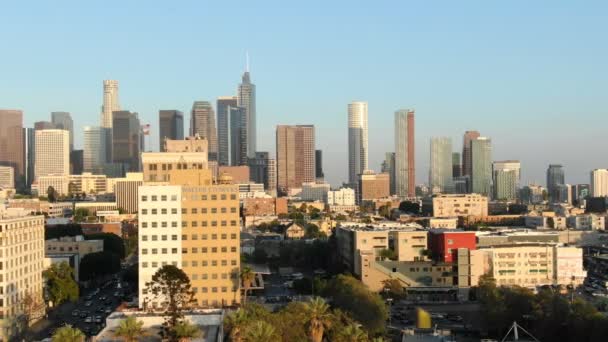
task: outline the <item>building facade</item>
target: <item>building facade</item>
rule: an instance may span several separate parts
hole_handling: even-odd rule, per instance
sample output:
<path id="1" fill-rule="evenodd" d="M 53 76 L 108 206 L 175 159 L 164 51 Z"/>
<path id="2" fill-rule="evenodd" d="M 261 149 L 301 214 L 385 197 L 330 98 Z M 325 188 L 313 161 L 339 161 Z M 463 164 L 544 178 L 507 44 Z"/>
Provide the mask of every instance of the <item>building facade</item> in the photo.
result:
<path id="1" fill-rule="evenodd" d="M 415 143 L 414 110 L 406 109 L 395 112 L 395 172 L 395 185 L 396 195 L 402 198 L 415 197 Z"/>
<path id="2" fill-rule="evenodd" d="M 218 150 L 218 161 L 219 165 L 231 165 L 231 136 L 232 132 L 231 127 L 231 108 L 237 108 L 237 96 L 223 96 L 218 98 L 216 107 L 217 111 L 217 128 Z"/>
<path id="3" fill-rule="evenodd" d="M 276 130 L 277 176 L 277 183 L 278 191 L 282 193 L 286 193 L 293 188 L 301 188 L 303 183 L 315 181 L 315 130 L 313 125 L 297 125 L 293 126 L 283 125 L 279 125 Z"/>
<path id="4" fill-rule="evenodd" d="M 365 201 L 369 200 L 385 198 L 390 197 L 390 178 L 389 173 L 381 173 L 377 174 L 370 170 L 362 172 L 364 173 L 359 176 L 359 183 L 358 187 L 359 191 L 358 195 L 359 197 L 359 201 Z"/>
<path id="5" fill-rule="evenodd" d="M 94 173 L 102 173 L 106 162 L 106 149 L 107 145 L 106 138 L 106 131 L 103 127 L 84 126 L 83 155 L 83 171 Z"/>
<path id="6" fill-rule="evenodd" d="M 113 118 L 112 139 L 112 151 L 113 163 L 124 165 L 124 169 L 128 172 L 139 172 L 141 164 L 140 154 L 142 150 L 141 141 L 141 127 L 139 118 L 137 113 L 128 111 L 116 111 L 112 113 Z"/>
<path id="7" fill-rule="evenodd" d="M 591 191 L 593 197 L 608 197 L 608 169 L 596 169 L 591 172 Z"/>
<path id="8" fill-rule="evenodd" d="M 184 140 L 184 131 L 183 112 L 176 110 L 159 110 L 159 150 L 164 153 L 165 149 L 165 139 L 176 140 Z"/>
<path id="9" fill-rule="evenodd" d="M 54 175 L 69 175 L 70 171 L 69 152 L 69 132 L 65 130 L 51 129 L 49 130 L 39 130 L 35 131 L 35 149 L 36 153 L 35 158 L 35 177 Z"/>
<path id="10" fill-rule="evenodd" d="M 246 158 L 254 158 L 257 150 L 257 138 L 256 103 L 256 86 L 251 81 L 249 70 L 247 68 L 242 77 L 242 82 L 239 84 L 237 94 L 237 106 L 243 108 L 244 112 L 244 117 L 246 124 L 246 141 L 247 149 Z"/>
<path id="11" fill-rule="evenodd" d="M 492 187 L 492 152 L 491 139 L 484 137 L 479 137 L 471 141 L 471 155 L 472 161 L 471 178 L 472 192 L 486 196 L 490 196 Z"/>
<path id="12" fill-rule="evenodd" d="M 514 201 L 518 198 L 520 179 L 520 172 L 521 166 L 519 161 L 511 160 L 505 161 L 496 161 L 492 163 L 493 185 L 493 199 L 498 200 Z"/>
<path id="13" fill-rule="evenodd" d="M 248 162 L 250 174 L 249 177 L 252 182 L 264 184 L 264 188 L 269 192 L 274 193 L 276 192 L 276 160 L 270 157 L 270 154 L 267 152 L 256 152 L 255 158 L 250 158 Z"/>
<path id="14" fill-rule="evenodd" d="M 15 187 L 15 183 L 14 168 L 9 166 L 0 166 L 0 189 L 14 189 Z"/>
<path id="15" fill-rule="evenodd" d="M 342 188 L 338 190 L 331 190 L 327 192 L 326 197 L 326 201 L 328 205 L 333 206 L 355 206 L 356 202 L 355 190 L 350 188 Z"/>
<path id="16" fill-rule="evenodd" d="M 327 197 L 327 194 L 330 190 L 330 184 L 326 183 L 306 182 L 307 183 L 302 183 L 301 188 L 301 192 L 300 196 L 303 201 L 326 201 Z"/>
<path id="17" fill-rule="evenodd" d="M 453 180 L 452 149 L 452 143 L 450 138 L 446 137 L 436 137 L 431 138 L 430 147 L 430 160 L 429 185 L 432 193 L 451 193 L 454 191 Z"/>
<path id="18" fill-rule="evenodd" d="M 102 127 L 109 128 L 113 128 L 113 112 L 121 110 L 118 93 L 118 81 L 114 80 L 103 80 L 103 100 L 101 118 L 100 122 Z"/>
<path id="19" fill-rule="evenodd" d="M 51 119 L 52 123 L 56 129 L 61 129 L 69 131 L 70 151 L 74 151 L 74 141 L 73 143 L 74 136 L 73 125 L 73 121 L 69 112 L 51 112 Z"/>
<path id="20" fill-rule="evenodd" d="M 477 194 L 455 194 L 451 195 L 437 195 L 432 198 L 433 208 L 433 217 L 443 217 L 447 218 L 451 217 L 468 216 L 474 216 L 483 217 L 488 216 L 488 198 Z"/>
<path id="21" fill-rule="evenodd" d="M 353 186 L 357 184 L 359 175 L 368 169 L 368 106 L 367 102 L 351 102 L 348 106 L 348 129 L 349 173 L 349 184 Z"/>
<path id="22" fill-rule="evenodd" d="M 462 175 L 465 176 L 471 177 L 472 173 L 472 160 L 471 141 L 472 141 L 480 137 L 480 133 L 477 131 L 466 131 L 463 138 L 462 164 Z"/>
<path id="23" fill-rule="evenodd" d="M 206 101 L 195 101 L 191 111 L 191 123 L 190 136 L 198 136 L 207 140 L 208 144 L 208 159 L 216 161 L 218 154 L 218 147 L 217 132 L 215 120 L 215 113 L 211 104 Z"/>
<path id="24" fill-rule="evenodd" d="M 561 186 L 565 185 L 565 175 L 564 170 L 562 165 L 554 164 L 550 164 L 547 170 L 547 189 L 550 203 L 559 203 L 564 201 L 561 195 L 560 185 Z"/>
<path id="25" fill-rule="evenodd" d="M 23 185 L 23 178 L 25 175 L 25 168 L 23 126 L 23 112 L 19 110 L 0 109 L 0 165 L 14 167 L 15 184 L 18 186 Z"/>

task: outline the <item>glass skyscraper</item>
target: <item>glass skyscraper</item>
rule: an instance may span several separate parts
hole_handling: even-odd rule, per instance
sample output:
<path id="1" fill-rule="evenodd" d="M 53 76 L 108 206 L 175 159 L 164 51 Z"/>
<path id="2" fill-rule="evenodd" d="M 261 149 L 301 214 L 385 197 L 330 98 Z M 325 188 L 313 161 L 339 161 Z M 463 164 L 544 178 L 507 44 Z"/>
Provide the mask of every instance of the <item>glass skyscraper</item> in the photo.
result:
<path id="1" fill-rule="evenodd" d="M 453 185 L 452 150 L 452 142 L 450 138 L 444 137 L 436 137 L 431 138 L 430 147 L 430 158 L 429 181 L 429 186 L 432 193 L 449 193 L 453 192 Z"/>
<path id="2" fill-rule="evenodd" d="M 472 162 L 471 174 L 472 192 L 486 196 L 491 196 L 492 172 L 492 154 L 491 139 L 484 137 L 478 137 L 478 138 L 471 140 L 471 164 Z"/>

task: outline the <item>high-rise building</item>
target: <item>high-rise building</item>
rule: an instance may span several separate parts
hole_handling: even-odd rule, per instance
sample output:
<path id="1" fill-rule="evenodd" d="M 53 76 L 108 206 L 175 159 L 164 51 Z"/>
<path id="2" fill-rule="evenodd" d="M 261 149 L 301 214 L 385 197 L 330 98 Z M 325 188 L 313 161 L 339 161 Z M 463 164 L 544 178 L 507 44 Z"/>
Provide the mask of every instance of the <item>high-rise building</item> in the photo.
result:
<path id="1" fill-rule="evenodd" d="M 52 123 L 56 129 L 61 129 L 69 131 L 70 139 L 70 151 L 74 150 L 74 145 L 73 141 L 74 136 L 73 127 L 73 121 L 69 112 L 51 112 L 51 117 Z"/>
<path id="2" fill-rule="evenodd" d="M 9 166 L 0 166 L 0 190 L 3 189 L 14 189 L 15 185 L 14 180 L 15 180 L 14 173 L 14 168 Z"/>
<path id="3" fill-rule="evenodd" d="M 608 197 L 608 169 L 596 169 L 591 172 L 591 184 L 590 182 L 591 187 L 592 197 Z"/>
<path id="4" fill-rule="evenodd" d="M 403 109 L 395 112 L 395 181 L 396 195 L 402 198 L 411 197 L 415 197 L 415 143 L 414 110 L 408 109 Z"/>
<path id="5" fill-rule="evenodd" d="M 159 149 L 161 152 L 165 151 L 164 143 L 165 139 L 180 140 L 184 139 L 183 112 L 176 110 L 159 110 Z"/>
<path id="6" fill-rule="evenodd" d="M 430 147 L 430 160 L 429 185 L 432 193 L 451 193 L 454 189 L 453 183 L 452 150 L 452 143 L 450 138 L 446 137 L 436 137 L 431 138 Z"/>
<path id="7" fill-rule="evenodd" d="M 562 165 L 554 164 L 550 164 L 547 170 L 547 187 L 548 195 L 550 203 L 557 203 L 561 202 L 563 190 L 559 187 L 565 184 L 565 175 L 564 170 Z"/>
<path id="8" fill-rule="evenodd" d="M 35 131 L 35 177 L 48 176 L 52 175 L 56 176 L 69 175 L 70 171 L 69 150 L 69 132 L 65 130 L 55 129 L 39 130 Z"/>
<path id="9" fill-rule="evenodd" d="M 23 186 L 23 178 L 25 175 L 25 156 L 23 132 L 23 114 L 21 110 L 12 110 L 0 109 L 0 165 L 6 166 L 10 166 L 14 168 L 15 181 L 16 187 Z"/>
<path id="10" fill-rule="evenodd" d="M 385 155 L 385 159 L 382 163 L 381 168 L 381 172 L 389 174 L 390 186 L 390 195 L 396 195 L 395 176 L 395 152 L 386 152 Z"/>
<path id="11" fill-rule="evenodd" d="M 589 197 L 591 197 L 592 193 L 590 184 L 575 184 L 577 185 L 572 185 L 572 191 L 573 201 L 578 202 L 576 203 L 581 204 L 583 200 L 584 200 Z"/>
<path id="12" fill-rule="evenodd" d="M 109 128 L 113 128 L 113 112 L 122 110 L 119 103 L 118 88 L 118 81 L 114 80 L 103 80 L 103 100 L 101 116 L 101 127 Z"/>
<path id="13" fill-rule="evenodd" d="M 545 190 L 542 186 L 534 184 L 530 184 L 523 187 L 520 192 L 520 199 L 523 204 L 538 204 L 544 202 L 544 196 Z"/>
<path id="14" fill-rule="evenodd" d="M 187 170 L 175 170 L 170 171 L 170 185 L 150 184 L 139 187 L 139 244 L 139 303 L 142 308 L 163 307 L 164 298 L 159 299 L 146 291 L 146 284 L 158 269 L 165 265 L 173 265 L 182 269 L 190 279 L 194 296 L 194 306 L 202 308 L 231 306 L 239 303 L 241 289 L 239 284 L 240 256 L 239 194 L 237 185 L 232 183 L 229 176 L 222 175 L 217 184 L 213 184 L 210 170 L 191 169 Z"/>
<path id="15" fill-rule="evenodd" d="M 271 158 L 269 152 L 256 152 L 255 158 L 249 158 L 249 169 L 250 173 L 249 178 L 252 182 L 260 184 L 264 184 L 265 190 L 269 192 L 276 192 L 276 163 L 275 159 Z"/>
<path id="16" fill-rule="evenodd" d="M 286 195 L 290 189 L 297 188 L 301 188 L 302 183 L 311 182 L 315 182 L 315 131 L 313 125 L 278 125 L 276 130 L 277 176 L 277 181 L 278 191 Z"/>
<path id="17" fill-rule="evenodd" d="M 453 152 L 452 155 L 452 174 L 453 178 L 457 178 L 462 176 L 462 172 L 461 155 L 459 152 Z"/>
<path id="18" fill-rule="evenodd" d="M 0 331 L 0 340 L 5 341 L 22 340 L 15 336 L 20 328 L 14 323 L 20 321 L 24 308 L 24 299 L 29 298 L 35 303 L 43 303 L 43 279 L 42 275 L 45 253 L 44 229 L 45 217 L 41 215 L 35 216 L 28 215 L 29 211 L 15 209 L 5 210 L 3 205 L 0 205 L 0 227 L 3 227 L 2 232 L 3 242 L 0 246 L 0 265 L 2 265 L 3 281 L 3 290 L 0 294 L 0 323 L 2 327 Z M 44 316 L 44 310 L 36 307 L 37 311 L 28 313 L 34 321 Z"/>
<path id="19" fill-rule="evenodd" d="M 240 107 L 229 107 L 229 116 L 230 124 L 229 122 L 230 165 L 235 166 L 246 165 L 249 153 L 248 152 L 247 138 L 246 113 L 244 108 Z"/>
<path id="20" fill-rule="evenodd" d="M 365 170 L 359 177 L 359 181 L 358 188 L 359 190 L 357 194 L 359 203 L 362 201 L 378 199 L 385 198 L 390 196 L 390 177 L 388 173 L 381 173 L 377 174 L 370 170 Z"/>
<path id="21" fill-rule="evenodd" d="M 191 136 L 199 135 L 199 136 L 208 140 L 208 153 L 209 160 L 217 160 L 218 152 L 218 148 L 217 131 L 215 123 L 215 113 L 211 104 L 206 101 L 195 101 L 191 111 Z"/>
<path id="22" fill-rule="evenodd" d="M 519 191 L 521 165 L 519 161 L 513 160 L 507 160 L 505 161 L 496 161 L 492 163 L 493 175 L 493 198 L 496 200 L 516 201 Z"/>
<path id="23" fill-rule="evenodd" d="M 141 136 L 141 128 L 139 119 L 137 113 L 128 111 L 116 111 L 112 113 L 113 121 L 112 135 L 113 163 L 125 165 L 126 172 L 137 172 L 140 170 Z"/>
<path id="24" fill-rule="evenodd" d="M 144 182 L 168 182 L 170 179 L 170 170 L 208 169 L 209 167 L 207 148 L 207 140 L 198 136 L 196 137 L 188 137 L 184 140 L 166 140 L 166 152 L 151 152 L 141 153 Z"/>
<path id="25" fill-rule="evenodd" d="M 349 160 L 349 183 L 353 186 L 357 184 L 359 175 L 368 169 L 368 106 L 367 102 L 353 102 L 348 105 L 348 138 Z"/>
<path id="26" fill-rule="evenodd" d="M 472 164 L 471 173 L 471 182 L 472 192 L 486 196 L 491 196 L 492 174 L 492 152 L 491 139 L 486 137 L 479 137 L 471 140 L 471 160 Z"/>
<path id="27" fill-rule="evenodd" d="M 36 130 L 40 130 L 55 129 L 55 125 L 51 122 L 47 121 L 38 121 L 34 123 L 34 129 Z"/>
<path id="28" fill-rule="evenodd" d="M 321 180 L 325 179 L 324 178 L 323 165 L 323 155 L 322 150 L 315 150 L 315 175 L 316 179 Z"/>
<path id="29" fill-rule="evenodd" d="M 462 164 L 462 175 L 470 178 L 472 174 L 472 167 L 471 146 L 471 141 L 476 139 L 480 137 L 480 133 L 477 131 L 466 131 L 464 135 L 463 141 Z"/>
<path id="30" fill-rule="evenodd" d="M 127 173 L 125 178 L 117 179 L 114 186 L 114 190 L 117 206 L 122 209 L 127 213 L 138 213 L 138 190 L 139 186 L 143 185 L 143 173 Z"/>
<path id="31" fill-rule="evenodd" d="M 230 160 L 231 148 L 231 108 L 237 108 L 237 96 L 223 96 L 217 98 L 217 127 L 218 149 L 218 162 L 220 166 L 232 165 Z"/>
<path id="32" fill-rule="evenodd" d="M 106 148 L 108 144 L 106 142 L 106 128 L 95 126 L 84 126 L 83 153 L 83 171 L 98 174 L 103 173 L 106 155 Z"/>
<path id="33" fill-rule="evenodd" d="M 24 153 L 25 169 L 24 171 L 26 188 L 30 188 L 35 179 L 35 128 L 23 128 L 23 143 Z"/>
<path id="34" fill-rule="evenodd" d="M 256 89 L 255 84 L 251 83 L 249 69 L 248 65 L 242 77 L 242 82 L 238 85 L 237 100 L 237 106 L 244 108 L 245 113 L 247 145 L 247 156 L 251 158 L 255 157 L 255 153 L 257 148 L 257 135 L 256 112 Z"/>
<path id="35" fill-rule="evenodd" d="M 83 173 L 83 167 L 84 169 L 83 162 L 83 150 L 72 150 L 70 153 L 70 173 L 75 175 L 79 175 Z"/>

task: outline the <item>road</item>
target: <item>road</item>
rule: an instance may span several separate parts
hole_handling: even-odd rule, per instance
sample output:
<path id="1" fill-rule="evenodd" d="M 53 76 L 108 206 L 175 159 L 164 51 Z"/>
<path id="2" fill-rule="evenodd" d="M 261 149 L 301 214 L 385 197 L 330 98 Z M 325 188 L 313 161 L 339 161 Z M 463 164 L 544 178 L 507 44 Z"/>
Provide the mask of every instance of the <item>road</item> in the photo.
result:
<path id="1" fill-rule="evenodd" d="M 39 321 L 31 327 L 26 338 L 27 341 L 38 341 L 51 336 L 56 329 L 67 324 L 71 325 L 81 330 L 88 336 L 93 336 L 105 326 L 105 320 L 108 315 L 115 310 L 123 301 L 122 297 L 115 296 L 117 291 L 121 294 L 126 294 L 125 282 L 121 280 L 121 289 L 117 290 L 117 282 L 113 280 L 105 287 L 100 287 L 98 293 L 94 294 L 95 289 L 91 289 L 83 293 L 77 302 L 66 302 L 49 313 L 48 317 Z M 98 322 L 87 323 L 87 317 L 91 317 L 93 321 L 98 317 Z M 122 277 L 123 271 L 116 275 L 120 280 Z M 78 316 L 73 315 L 74 310 L 78 310 Z"/>

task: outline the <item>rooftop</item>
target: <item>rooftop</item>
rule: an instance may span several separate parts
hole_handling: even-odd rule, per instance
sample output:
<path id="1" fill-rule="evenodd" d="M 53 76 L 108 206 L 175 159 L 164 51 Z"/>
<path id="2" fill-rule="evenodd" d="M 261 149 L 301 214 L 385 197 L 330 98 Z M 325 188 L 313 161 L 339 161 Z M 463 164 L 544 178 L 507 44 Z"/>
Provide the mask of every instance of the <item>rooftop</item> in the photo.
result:
<path id="1" fill-rule="evenodd" d="M 350 222 L 344 222 L 340 223 L 338 227 L 346 230 L 357 231 L 414 231 L 419 230 L 423 228 L 422 226 L 416 223 L 402 223 L 390 221 L 383 221 L 385 222 L 374 223 L 366 224 L 368 223 Z"/>

